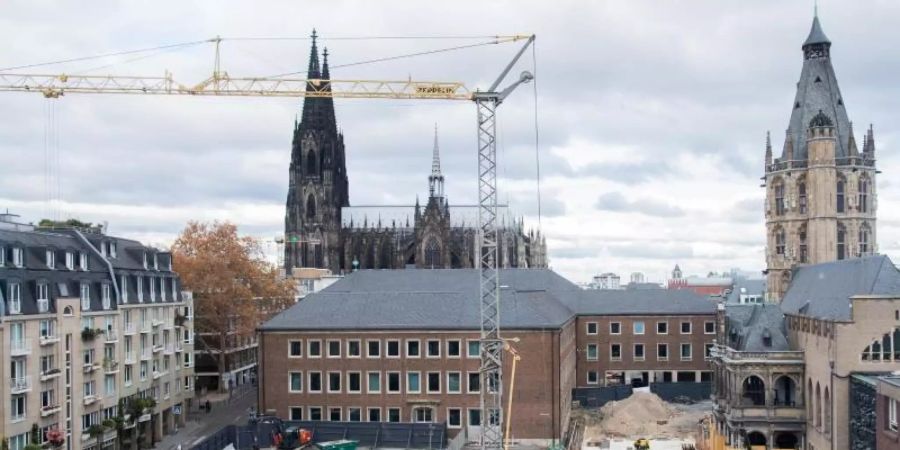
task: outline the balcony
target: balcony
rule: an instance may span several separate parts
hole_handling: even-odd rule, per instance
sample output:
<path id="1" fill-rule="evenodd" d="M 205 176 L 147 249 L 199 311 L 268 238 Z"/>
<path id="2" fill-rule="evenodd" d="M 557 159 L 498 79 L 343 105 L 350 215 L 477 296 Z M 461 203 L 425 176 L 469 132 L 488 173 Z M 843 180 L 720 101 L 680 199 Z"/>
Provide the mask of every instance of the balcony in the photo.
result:
<path id="1" fill-rule="evenodd" d="M 163 320 L 158 318 L 153 318 L 151 322 L 152 326 L 154 327 L 159 326 L 163 324 Z"/>
<path id="2" fill-rule="evenodd" d="M 152 332 L 152 328 L 149 321 L 145 321 L 141 323 L 140 333 L 144 334 Z"/>
<path id="3" fill-rule="evenodd" d="M 118 342 L 118 337 L 117 333 L 113 330 L 107 330 L 105 333 L 105 342 L 107 343 L 111 343 Z"/>
<path id="4" fill-rule="evenodd" d="M 42 382 L 51 380 L 60 376 L 62 371 L 58 368 L 52 368 L 40 373 L 39 378 Z"/>
<path id="5" fill-rule="evenodd" d="M 47 417 L 59 413 L 61 410 L 61 405 L 58 404 L 54 405 L 41 406 L 41 417 Z"/>
<path id="6" fill-rule="evenodd" d="M 84 373 L 89 373 L 100 368 L 101 367 L 100 363 L 94 362 L 90 362 L 92 363 L 87 363 L 83 364 L 83 369 Z"/>
<path id="7" fill-rule="evenodd" d="M 137 333 L 137 328 L 135 323 L 133 322 L 128 322 L 124 324 L 124 335 L 133 335 Z"/>
<path id="8" fill-rule="evenodd" d="M 114 360 L 104 360 L 103 365 L 105 374 L 114 374 L 119 372 L 119 363 Z"/>
<path id="9" fill-rule="evenodd" d="M 60 338 L 58 335 L 50 334 L 41 335 L 39 341 L 39 346 L 43 346 L 49 345 L 60 342 Z"/>
<path id="10" fill-rule="evenodd" d="M 124 363 L 127 364 L 134 364 L 136 361 L 134 352 L 126 352 L 124 356 Z"/>
<path id="11" fill-rule="evenodd" d="M 143 348 L 141 352 L 141 360 L 150 360 L 152 357 L 152 353 L 151 349 L 147 348 Z"/>
<path id="12" fill-rule="evenodd" d="M 167 372 L 162 372 L 155 370 L 152 373 L 152 378 L 155 380 L 160 378 Z"/>
<path id="13" fill-rule="evenodd" d="M 11 378 L 10 392 L 13 394 L 19 394 L 31 391 L 31 381 L 30 376 L 21 377 Z"/>
<path id="14" fill-rule="evenodd" d="M 164 350 L 164 354 L 170 355 L 174 353 L 175 349 L 174 345 L 172 343 L 168 343 L 167 345 L 166 343 Z"/>
<path id="15" fill-rule="evenodd" d="M 162 351 L 164 348 L 162 344 L 154 344 L 152 349 L 153 353 L 156 353 Z"/>
<path id="16" fill-rule="evenodd" d="M 85 406 L 91 405 L 92 404 L 100 400 L 100 396 L 99 396 L 95 394 L 87 394 L 89 395 L 85 395 L 83 401 Z"/>
<path id="17" fill-rule="evenodd" d="M 27 355 L 31 353 L 31 339 L 17 339 L 15 340 L 11 340 L 10 345 L 10 356 L 20 356 Z"/>

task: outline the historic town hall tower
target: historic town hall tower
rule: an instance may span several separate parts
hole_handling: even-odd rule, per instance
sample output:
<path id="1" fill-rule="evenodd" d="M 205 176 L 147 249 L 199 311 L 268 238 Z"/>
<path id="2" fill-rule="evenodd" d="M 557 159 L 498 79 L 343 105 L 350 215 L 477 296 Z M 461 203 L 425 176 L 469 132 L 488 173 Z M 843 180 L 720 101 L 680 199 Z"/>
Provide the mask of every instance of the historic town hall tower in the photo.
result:
<path id="1" fill-rule="evenodd" d="M 779 302 L 790 283 L 792 269 L 801 264 L 815 264 L 875 253 L 876 198 L 875 191 L 875 143 L 871 125 L 864 136 L 860 151 L 840 92 L 830 56 L 831 44 L 815 17 L 808 37 L 802 46 L 804 60 L 788 128 L 785 137 L 781 157 L 773 159 L 771 141 L 767 136 L 765 160 L 767 246 L 766 251 L 769 300 Z"/>
<path id="2" fill-rule="evenodd" d="M 344 265 L 341 259 L 340 240 L 341 208 L 349 205 L 348 184 L 343 136 L 337 129 L 333 99 L 305 97 L 300 122 L 294 125 L 285 221 L 285 267 L 289 272 L 292 267 L 340 267 Z M 330 80 L 327 47 L 324 51 L 322 65 L 320 66 L 314 29 L 312 36 L 312 45 L 309 60 L 307 79 Z"/>

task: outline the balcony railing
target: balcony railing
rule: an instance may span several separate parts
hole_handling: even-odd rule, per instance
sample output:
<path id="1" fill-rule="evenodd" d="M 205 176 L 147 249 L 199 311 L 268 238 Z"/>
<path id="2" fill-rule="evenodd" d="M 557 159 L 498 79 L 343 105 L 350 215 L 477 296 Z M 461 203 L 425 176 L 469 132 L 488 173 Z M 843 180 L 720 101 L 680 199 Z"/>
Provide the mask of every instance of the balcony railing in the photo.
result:
<path id="1" fill-rule="evenodd" d="M 119 364 L 117 361 L 113 360 L 105 360 L 103 363 L 104 370 L 106 374 L 113 374 L 118 372 L 119 368 Z"/>
<path id="2" fill-rule="evenodd" d="M 133 322 L 126 322 L 124 325 L 124 334 L 127 335 L 132 335 L 136 334 L 137 330 L 136 324 Z"/>
<path id="3" fill-rule="evenodd" d="M 31 353 L 31 339 L 15 339 L 10 342 L 10 356 L 17 356 L 26 355 Z"/>
<path id="4" fill-rule="evenodd" d="M 171 343 L 169 343 L 165 345 L 164 353 L 170 355 L 174 353 L 174 345 Z"/>
<path id="5" fill-rule="evenodd" d="M 124 356 L 124 360 L 125 364 L 132 364 L 136 362 L 134 353 L 133 351 L 131 352 L 126 352 Z"/>
<path id="6" fill-rule="evenodd" d="M 795 362 L 802 363 L 803 359 L 803 351 L 784 351 L 754 352 L 738 351 L 717 343 L 711 350 L 710 358 L 719 358 L 734 361 L 743 361 L 747 362 L 758 361 L 777 361 L 782 363 L 787 362 Z"/>
<path id="7" fill-rule="evenodd" d="M 41 417 L 45 417 L 58 413 L 61 409 L 61 405 L 57 404 L 53 405 L 49 405 L 43 406 L 41 408 Z"/>
<path id="8" fill-rule="evenodd" d="M 154 353 L 162 351 L 164 348 L 162 344 L 156 344 L 154 345 L 152 350 Z"/>
<path id="9" fill-rule="evenodd" d="M 59 342 L 60 338 L 58 335 L 52 334 L 48 334 L 44 335 L 41 335 L 39 340 L 39 344 L 42 346 L 48 345 Z"/>
<path id="10" fill-rule="evenodd" d="M 85 395 L 83 401 L 86 406 L 94 403 L 99 400 L 101 400 L 99 396 L 95 394 L 87 394 L 89 395 Z"/>
<path id="11" fill-rule="evenodd" d="M 23 377 L 17 377 L 11 378 L 10 382 L 11 382 L 10 388 L 12 394 L 17 394 L 27 392 L 31 390 L 31 376 L 25 376 Z"/>
<path id="12" fill-rule="evenodd" d="M 118 341 L 118 337 L 117 333 L 113 330 L 107 330 L 105 333 L 105 342 L 109 343 Z"/>
<path id="13" fill-rule="evenodd" d="M 51 368 L 47 370 L 40 373 L 39 376 L 40 381 L 47 381 L 54 378 L 61 376 L 61 370 L 58 368 Z"/>

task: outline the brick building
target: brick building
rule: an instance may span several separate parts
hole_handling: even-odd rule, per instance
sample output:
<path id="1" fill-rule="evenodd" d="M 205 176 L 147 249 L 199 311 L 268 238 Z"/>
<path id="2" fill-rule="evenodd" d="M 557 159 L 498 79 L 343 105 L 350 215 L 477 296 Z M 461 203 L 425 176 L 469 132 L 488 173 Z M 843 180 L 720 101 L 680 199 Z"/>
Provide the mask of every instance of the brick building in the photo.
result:
<path id="1" fill-rule="evenodd" d="M 320 292 L 311 295 L 260 328 L 261 375 L 259 409 L 292 420 L 416 422 L 446 422 L 451 437 L 464 430 L 470 439 L 476 440 L 483 415 L 479 408 L 479 393 L 484 384 L 479 377 L 479 338 L 478 272 L 470 269 L 446 270 L 357 271 Z M 704 333 L 706 323 L 715 319 L 715 304 L 690 292 L 655 290 L 615 291 L 584 291 L 548 269 L 509 269 L 501 271 L 501 323 L 504 335 L 521 356 L 513 399 L 512 434 L 516 440 L 545 441 L 562 437 L 568 422 L 573 388 L 625 382 L 632 378 L 653 379 L 689 379 L 698 381 L 709 377 L 703 354 L 713 337 Z M 667 360 L 655 357 L 659 345 L 672 346 L 672 357 Z M 638 343 L 648 348 L 643 360 L 633 354 Z M 622 346 L 618 359 L 610 356 L 612 345 Z M 511 374 L 511 357 L 504 360 L 504 373 Z M 690 357 L 678 358 L 683 343 Z M 634 333 L 638 323 L 644 323 L 644 334 Z M 656 333 L 658 324 L 665 323 L 666 333 Z M 609 332 L 618 323 L 618 335 Z"/>

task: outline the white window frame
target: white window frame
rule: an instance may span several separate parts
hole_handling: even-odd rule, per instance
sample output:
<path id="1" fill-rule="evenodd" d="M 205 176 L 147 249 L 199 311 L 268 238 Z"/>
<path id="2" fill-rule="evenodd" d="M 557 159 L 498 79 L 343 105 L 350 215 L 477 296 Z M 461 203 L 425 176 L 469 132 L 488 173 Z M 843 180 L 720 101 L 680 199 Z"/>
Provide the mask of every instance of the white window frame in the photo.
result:
<path id="1" fill-rule="evenodd" d="M 679 350 L 680 358 L 681 361 L 691 361 L 692 359 L 693 352 L 692 345 L 691 343 L 681 343 Z M 683 350 L 685 345 L 688 346 L 689 352 L 690 354 L 686 357 L 685 358 Z"/>
<path id="2" fill-rule="evenodd" d="M 337 411 L 338 411 L 338 416 L 339 416 L 337 421 L 343 421 L 343 408 L 339 407 L 329 407 L 328 410 L 328 421 L 335 421 L 333 420 L 332 419 L 332 412 Z"/>
<path id="3" fill-rule="evenodd" d="M 421 372 L 419 371 L 406 371 L 405 388 L 405 392 L 408 394 L 422 394 L 422 389 L 421 383 L 422 385 Z M 418 390 L 411 390 L 410 387 L 409 378 L 411 374 L 416 374 L 418 381 Z"/>
<path id="4" fill-rule="evenodd" d="M 319 417 L 318 421 L 325 421 L 324 407 L 320 406 L 309 406 L 307 409 L 308 414 L 308 418 L 307 420 L 313 421 L 312 417 L 314 416 L 313 411 L 316 410 L 319 412 Z"/>
<path id="5" fill-rule="evenodd" d="M 893 398 L 888 398 L 888 426 L 891 431 L 898 431 L 898 400 Z"/>
<path id="6" fill-rule="evenodd" d="M 87 271 L 89 270 L 88 263 L 88 256 L 86 252 L 80 252 L 79 255 L 79 266 L 82 271 Z"/>
<path id="7" fill-rule="evenodd" d="M 325 388 L 325 384 L 327 381 L 323 375 L 323 371 L 311 370 L 306 373 L 307 379 L 307 393 L 322 393 Z M 318 374 L 319 378 L 319 389 L 313 389 L 312 384 L 312 374 Z"/>
<path id="8" fill-rule="evenodd" d="M 74 253 L 71 251 L 66 251 L 65 254 L 65 263 L 66 269 L 70 270 L 74 270 L 75 268 L 74 259 Z"/>
<path id="9" fill-rule="evenodd" d="M 477 371 L 470 371 L 466 372 L 466 376 L 467 374 L 466 381 L 466 394 L 478 394 L 481 392 L 481 388 L 480 383 L 481 385 L 480 373 Z M 479 390 L 472 390 L 471 387 L 470 378 L 472 374 L 478 375 L 479 383 Z"/>
<path id="10" fill-rule="evenodd" d="M 704 334 L 710 335 L 714 335 L 716 332 L 715 325 L 715 321 L 704 321 Z M 706 331 L 707 325 L 709 324 L 713 324 L 712 331 L 710 332 Z"/>
<path id="11" fill-rule="evenodd" d="M 440 371 L 426 371 L 426 394 L 441 394 L 443 391 L 443 383 L 441 373 Z M 438 386 L 437 390 L 432 390 L 430 384 L 431 376 L 437 374 Z"/>
<path id="12" fill-rule="evenodd" d="M 0 266 L 4 266 L 6 263 L 6 247 L 1 245 L 0 246 Z"/>
<path id="13" fill-rule="evenodd" d="M 288 411 L 288 415 L 291 421 L 302 421 L 303 419 L 303 412 L 304 408 L 301 406 L 289 406 Z M 294 414 L 295 411 L 299 411 L 299 418 L 296 418 Z"/>
<path id="14" fill-rule="evenodd" d="M 599 348 L 598 344 L 586 344 L 585 355 L 587 361 L 595 361 L 599 360 Z M 594 351 L 594 357 L 591 356 L 591 351 L 592 347 Z"/>
<path id="15" fill-rule="evenodd" d="M 358 371 L 347 371 L 346 374 L 347 379 L 346 382 L 346 387 L 345 392 L 349 394 L 361 394 L 363 391 L 363 385 L 362 372 Z M 358 378 L 358 382 L 359 388 L 356 390 L 352 390 L 352 384 L 350 380 L 352 375 L 356 375 Z"/>
<path id="16" fill-rule="evenodd" d="M 52 270 L 53 268 L 54 270 L 56 265 L 55 262 L 56 258 L 56 254 L 54 250 L 52 249 L 47 249 L 45 253 L 46 257 L 46 261 L 45 262 L 48 268 Z"/>
<path id="17" fill-rule="evenodd" d="M 347 412 L 346 421 L 349 422 L 363 422 L 363 408 L 358 406 L 351 406 L 347 407 Z M 353 410 L 357 410 L 359 420 L 355 420 L 355 421 L 351 419 Z"/>
<path id="18" fill-rule="evenodd" d="M 592 385 L 596 385 L 599 384 L 599 373 L 595 370 L 590 370 L 586 372 L 586 384 Z M 594 376 L 594 381 L 591 381 L 591 374 L 595 375 Z"/>
<path id="19" fill-rule="evenodd" d="M 704 343 L 704 358 L 705 360 L 709 360 L 713 357 L 711 355 L 714 344 L 712 343 L 706 342 L 708 343 Z"/>
<path id="20" fill-rule="evenodd" d="M 587 322 L 585 325 L 585 331 L 586 335 L 597 335 L 599 331 L 599 326 L 598 322 L 594 321 L 590 321 L 592 322 Z M 593 326 L 595 332 L 591 332 L 591 326 Z"/>
<path id="21" fill-rule="evenodd" d="M 633 321 L 632 324 L 632 334 L 635 335 L 644 335 L 646 332 L 646 323 L 643 321 Z M 641 328 L 641 332 L 638 332 L 638 324 L 640 324 Z"/>
<path id="22" fill-rule="evenodd" d="M 304 342 L 300 339 L 289 339 L 288 342 L 288 358 L 295 359 L 302 358 L 303 356 Z M 299 343 L 300 352 L 297 356 L 292 353 L 294 343 Z"/>
<path id="23" fill-rule="evenodd" d="M 127 284 L 128 277 L 123 273 L 120 277 L 120 288 L 122 303 L 128 303 L 128 287 L 127 289 L 128 283 Z"/>
<path id="24" fill-rule="evenodd" d="M 306 339 L 306 359 L 315 359 L 322 358 L 323 351 L 324 351 L 321 339 Z M 318 343 L 319 351 L 317 355 L 313 355 L 310 349 L 313 343 Z"/>
<path id="25" fill-rule="evenodd" d="M 462 339 L 445 339 L 446 349 L 446 357 L 448 358 L 457 359 L 462 357 Z M 450 346 L 451 342 L 457 343 L 458 353 L 455 355 L 451 355 Z"/>
<path id="26" fill-rule="evenodd" d="M 362 343 L 362 339 L 346 339 L 346 358 L 351 359 L 357 359 L 361 358 L 363 354 Z M 353 343 L 355 343 L 357 347 L 357 354 L 353 355 L 350 350 Z"/>
<path id="27" fill-rule="evenodd" d="M 632 347 L 633 353 L 633 361 L 645 361 L 646 359 L 646 345 L 643 343 L 633 343 L 633 349 Z M 636 351 L 638 346 L 641 346 L 642 352 L 642 356 L 638 356 Z"/>
<path id="28" fill-rule="evenodd" d="M 463 394 L 463 387 L 462 372 L 458 371 L 446 371 L 446 384 L 445 393 L 450 394 Z M 451 391 L 451 385 L 450 381 L 452 375 L 456 375 L 458 378 L 458 391 Z"/>
<path id="29" fill-rule="evenodd" d="M 156 285 L 153 277 L 148 277 L 149 294 L 151 303 L 155 303 L 156 301 Z"/>
<path id="30" fill-rule="evenodd" d="M 610 343 L 610 361 L 621 361 L 622 359 L 622 344 L 620 343 Z M 613 346 L 618 346 L 619 350 L 619 356 L 617 357 L 613 356 Z"/>
<path id="31" fill-rule="evenodd" d="M 111 286 L 107 283 L 101 283 L 101 289 L 102 309 L 107 310 L 111 309 Z"/>
<path id="32" fill-rule="evenodd" d="M 382 415 L 382 408 L 380 407 L 367 407 L 366 410 L 366 420 L 367 422 L 371 422 L 371 412 L 374 411 L 378 411 L 378 422 L 382 422 L 384 417 Z"/>
<path id="33" fill-rule="evenodd" d="M 331 359 L 337 359 L 341 358 L 341 354 L 342 348 L 341 341 L 337 339 L 330 339 L 326 341 L 325 350 L 326 358 Z M 338 354 L 336 355 L 332 355 L 331 350 L 332 347 L 331 344 L 337 342 Z"/>
<path id="34" fill-rule="evenodd" d="M 683 335 L 689 335 L 694 333 L 692 333 L 693 329 L 693 326 L 692 321 L 687 320 L 689 321 L 680 321 L 679 330 L 680 334 Z M 688 326 L 688 330 L 686 333 L 684 330 L 684 325 L 687 324 Z"/>
<path id="35" fill-rule="evenodd" d="M 136 276 L 137 281 L 136 286 L 137 294 L 137 298 L 139 303 L 143 303 L 144 299 L 143 280 L 144 277 L 140 275 Z"/>
<path id="36" fill-rule="evenodd" d="M 467 339 L 466 342 L 466 357 L 469 358 L 480 358 L 480 349 L 481 343 L 479 339 Z M 477 343 L 479 352 L 473 355 L 470 350 L 471 350 L 471 343 Z"/>
<path id="37" fill-rule="evenodd" d="M 622 326 L 621 322 L 617 321 L 612 321 L 610 322 L 609 323 L 609 334 L 612 335 L 621 335 L 622 330 Z M 614 323 L 618 327 L 618 331 L 616 332 L 613 331 L 613 327 Z"/>
<path id="38" fill-rule="evenodd" d="M 325 381 L 326 385 L 325 387 L 327 393 L 341 393 L 343 386 L 343 375 L 341 371 L 328 371 Z M 338 374 L 339 384 L 341 384 L 337 390 L 332 390 L 331 384 L 332 374 Z"/>
<path id="39" fill-rule="evenodd" d="M 21 308 L 22 304 L 21 299 L 21 284 L 18 282 L 10 282 L 8 286 L 9 314 L 21 314 Z"/>
<path id="40" fill-rule="evenodd" d="M 656 334 L 659 335 L 668 335 L 668 321 L 657 321 L 656 324 Z M 661 325 L 664 324 L 665 326 L 665 332 L 660 332 L 659 329 L 660 325 Z"/>
<path id="41" fill-rule="evenodd" d="M 83 311 L 90 311 L 90 285 L 86 282 L 81 282 L 80 285 L 80 294 L 81 306 Z"/>
<path id="42" fill-rule="evenodd" d="M 446 410 L 446 415 L 447 427 L 450 429 L 458 429 L 462 428 L 464 420 L 463 413 L 463 409 L 458 407 L 447 407 Z M 451 415 L 451 411 L 456 411 L 459 415 L 459 424 L 455 425 L 451 424 L 450 419 Z"/>
<path id="43" fill-rule="evenodd" d="M 422 352 L 421 339 L 405 339 L 405 352 L 406 358 L 421 358 Z M 417 355 L 413 356 L 410 355 L 410 343 L 414 342 L 417 343 L 418 351 Z"/>
<path id="44" fill-rule="evenodd" d="M 385 343 L 385 351 L 384 349 L 385 358 L 394 359 L 398 359 L 402 357 L 403 353 L 403 344 L 402 340 L 398 339 L 388 339 L 384 341 Z M 397 343 L 397 354 L 392 356 L 389 352 L 390 344 L 393 342 Z"/>
<path id="45" fill-rule="evenodd" d="M 403 391 L 403 373 L 400 371 L 386 371 L 384 379 L 384 391 L 388 394 L 401 394 Z M 390 374 L 396 374 L 398 379 L 398 390 L 390 390 Z"/>
<path id="46" fill-rule="evenodd" d="M 387 409 L 386 407 L 385 421 L 391 423 L 399 423 L 402 422 L 402 408 L 396 407 L 388 407 Z M 391 414 L 391 413 L 395 411 L 397 412 L 397 421 L 393 422 L 390 420 Z"/>
<path id="47" fill-rule="evenodd" d="M 377 359 L 381 358 L 382 354 L 382 341 L 379 339 L 367 339 L 365 342 L 365 350 L 366 358 Z M 372 355 L 370 343 L 377 343 L 378 350 L 377 354 Z"/>
<path id="48" fill-rule="evenodd" d="M 301 371 L 288 371 L 288 393 L 302 393 L 304 390 L 303 382 L 304 383 L 303 377 L 304 373 Z M 299 375 L 300 379 L 300 384 L 299 389 L 294 389 L 292 382 L 294 375 Z"/>
<path id="49" fill-rule="evenodd" d="M 442 339 L 426 339 L 425 344 L 426 342 L 425 349 L 425 357 L 428 359 L 437 359 L 441 358 L 442 352 Z M 431 345 L 429 344 L 437 342 L 437 355 L 431 355 L 430 352 Z"/>
<path id="50" fill-rule="evenodd" d="M 20 268 L 24 266 L 24 251 L 22 247 L 12 247 L 12 262 L 14 266 Z"/>
<path id="51" fill-rule="evenodd" d="M 382 375 L 380 371 L 366 371 L 366 378 L 365 382 L 366 386 L 366 393 L 371 394 L 380 394 L 384 389 L 382 388 L 383 382 Z M 378 389 L 371 389 L 371 385 L 370 378 L 372 375 L 376 375 L 378 380 Z"/>

